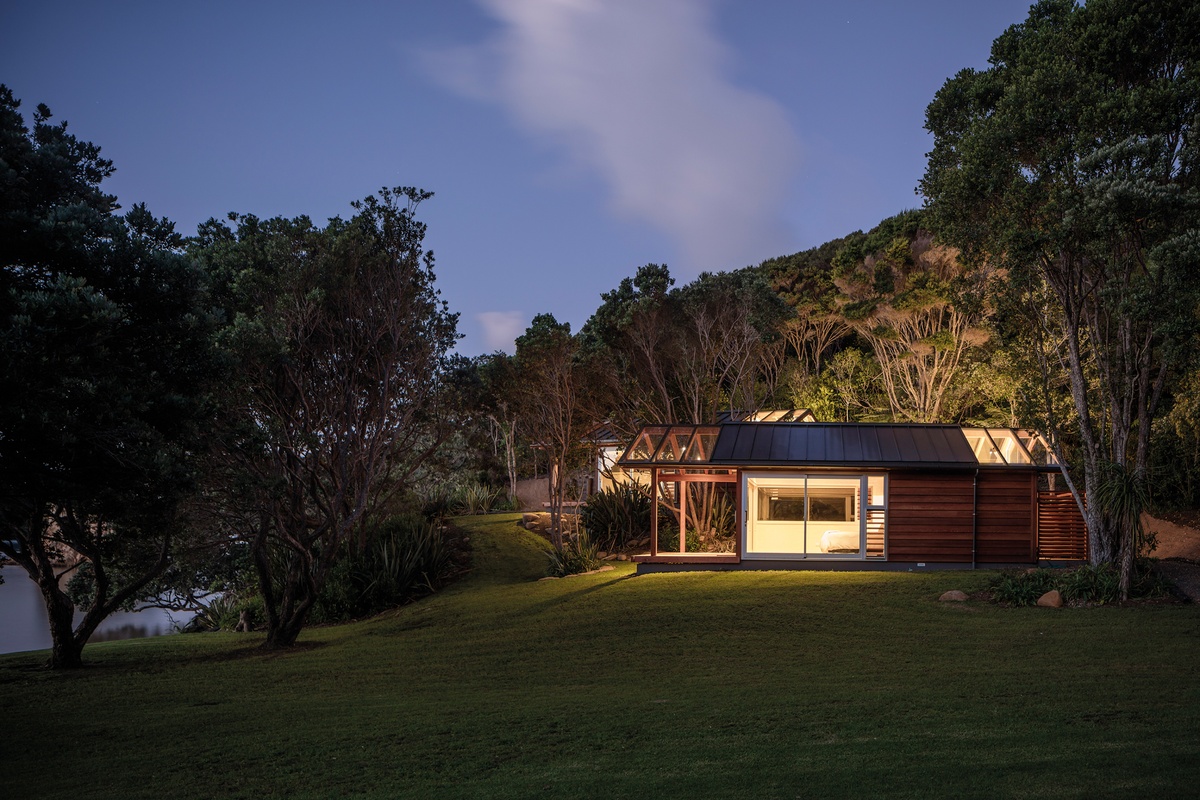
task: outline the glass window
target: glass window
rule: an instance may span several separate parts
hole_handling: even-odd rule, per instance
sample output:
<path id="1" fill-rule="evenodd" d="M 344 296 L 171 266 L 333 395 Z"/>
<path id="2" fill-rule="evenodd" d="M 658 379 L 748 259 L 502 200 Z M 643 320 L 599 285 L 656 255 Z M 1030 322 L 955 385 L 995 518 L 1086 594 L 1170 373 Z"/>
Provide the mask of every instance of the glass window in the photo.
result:
<path id="1" fill-rule="evenodd" d="M 1042 436 L 1032 432 L 1022 431 L 1019 439 L 1030 453 L 1034 464 L 1043 465 L 1056 465 L 1057 461 Z"/>
<path id="2" fill-rule="evenodd" d="M 868 476 L 867 483 L 867 505 L 874 507 L 881 507 L 885 505 L 885 478 L 881 475 Z"/>
<path id="3" fill-rule="evenodd" d="M 719 428 L 707 427 L 705 428 L 697 428 L 684 456 L 684 460 L 690 462 L 705 462 L 709 460 L 719 434 Z"/>
<path id="4" fill-rule="evenodd" d="M 641 432 L 629 450 L 626 460 L 633 461 L 649 461 L 659 446 L 667 430 L 667 427 L 647 427 Z"/>
<path id="5" fill-rule="evenodd" d="M 809 486 L 809 521 L 818 522 L 856 522 L 855 509 L 855 489 L 850 487 L 825 487 Z"/>
<path id="6" fill-rule="evenodd" d="M 1004 463 L 1011 464 L 1029 464 L 1030 460 L 1024 449 L 1011 429 L 989 429 L 992 439 L 999 450 Z"/>
<path id="7" fill-rule="evenodd" d="M 676 462 L 680 461 L 690 441 L 692 428 L 685 428 L 673 427 L 668 430 L 654 459 L 659 462 Z"/>
<path id="8" fill-rule="evenodd" d="M 976 458 L 981 464 L 992 463 L 1006 463 L 1003 457 L 994 445 L 986 430 L 981 428 L 964 428 L 963 432 Z"/>
<path id="9" fill-rule="evenodd" d="M 804 521 L 804 490 L 802 485 L 795 488 L 790 487 L 784 488 L 763 488 L 758 491 L 758 519 L 768 521 Z"/>

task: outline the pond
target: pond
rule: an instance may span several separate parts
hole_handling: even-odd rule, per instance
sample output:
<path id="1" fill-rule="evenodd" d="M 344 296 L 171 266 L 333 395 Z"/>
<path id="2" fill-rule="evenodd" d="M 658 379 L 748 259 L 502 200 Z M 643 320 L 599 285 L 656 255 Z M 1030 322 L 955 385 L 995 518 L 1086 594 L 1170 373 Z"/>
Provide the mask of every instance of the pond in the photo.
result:
<path id="1" fill-rule="evenodd" d="M 21 568 L 9 565 L 0 569 L 4 582 L 0 587 L 0 653 L 47 649 L 51 646 L 47 615 L 40 590 Z M 189 612 L 169 612 L 159 608 L 133 612 L 117 612 L 104 620 L 89 640 L 90 643 L 112 640 L 147 637 L 173 633 L 192 619 L 193 614 Z"/>

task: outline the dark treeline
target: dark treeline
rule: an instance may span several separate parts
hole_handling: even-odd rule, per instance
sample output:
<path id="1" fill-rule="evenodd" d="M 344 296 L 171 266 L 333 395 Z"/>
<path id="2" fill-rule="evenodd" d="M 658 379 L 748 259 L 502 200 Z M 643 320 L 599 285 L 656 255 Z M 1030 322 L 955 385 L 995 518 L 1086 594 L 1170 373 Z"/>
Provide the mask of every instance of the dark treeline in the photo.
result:
<path id="1" fill-rule="evenodd" d="M 536 316 L 511 355 L 454 356 L 457 318 L 440 299 L 417 208 L 431 196 L 415 188 L 384 189 L 321 227 L 308 220 L 237 215 L 207 222 L 189 239 L 139 205 L 124 213 L 100 187 L 114 166 L 39 106 L 27 124 L 10 89 L 0 90 L 0 549 L 39 584 L 50 614 L 53 667 L 77 666 L 94 627 L 114 610 L 145 602 L 192 605 L 213 625 L 263 628 L 267 647 L 288 647 L 308 622 L 361 615 L 434 589 L 455 567 L 441 522 L 447 513 L 514 503 L 519 478 L 548 475 L 552 544 L 560 554 L 569 543 L 563 515 L 601 427 L 626 440 L 644 422 L 716 422 L 718 412 L 807 407 L 822 421 L 949 422 L 1034 428 L 1047 436 L 1086 512 L 1093 560 L 1120 565 L 1127 580 L 1140 529 L 1130 509 L 1200 505 L 1200 365 L 1195 360 L 1200 306 L 1200 192 L 1195 124 L 1200 115 L 1200 9 L 1194 3 L 1048 0 L 995 41 L 987 70 L 965 70 L 946 82 L 926 111 L 934 145 L 921 186 L 926 205 L 807 251 L 678 284 L 666 265 L 646 264 L 612 289 L 577 333 L 548 313 Z"/>

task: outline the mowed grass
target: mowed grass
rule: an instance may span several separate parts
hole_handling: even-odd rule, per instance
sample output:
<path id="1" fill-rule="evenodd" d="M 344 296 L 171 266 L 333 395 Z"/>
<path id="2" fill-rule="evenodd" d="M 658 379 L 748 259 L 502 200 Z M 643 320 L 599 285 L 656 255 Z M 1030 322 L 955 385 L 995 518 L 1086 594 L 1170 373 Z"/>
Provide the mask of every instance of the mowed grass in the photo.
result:
<path id="1" fill-rule="evenodd" d="M 305 631 L 297 651 L 273 656 L 256 651 L 260 635 L 206 634 L 94 645 L 84 652 L 90 667 L 71 675 L 41 672 L 37 654 L 0 657 L 3 733 L 0 740 L 1 792 L 7 798 L 368 798 L 1029 797 L 1191 797 L 1200 793 L 1200 610 L 1191 605 L 1053 610 L 938 603 L 942 590 L 982 588 L 989 573 L 713 573 L 633 577 L 630 564 L 593 576 L 536 583 L 546 563 L 537 540 L 504 515 L 464 520 L 476 549 L 476 570 L 466 581 L 414 605 L 366 622 Z"/>

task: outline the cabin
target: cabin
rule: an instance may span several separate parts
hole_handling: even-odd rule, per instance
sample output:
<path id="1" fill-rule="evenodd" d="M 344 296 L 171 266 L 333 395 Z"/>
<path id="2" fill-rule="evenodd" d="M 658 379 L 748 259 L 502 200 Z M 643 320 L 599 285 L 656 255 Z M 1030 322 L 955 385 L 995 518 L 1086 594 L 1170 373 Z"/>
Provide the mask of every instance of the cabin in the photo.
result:
<path id="1" fill-rule="evenodd" d="M 1087 559 L 1086 527 L 1076 502 L 1063 484 L 1061 468 L 1039 434 L 1013 428 L 973 428 L 954 425 L 746 421 L 715 425 L 653 425 L 643 427 L 615 465 L 655 489 L 649 553 L 633 557 L 641 572 L 690 569 L 920 569 L 1031 566 L 1046 562 L 1071 563 Z"/>

